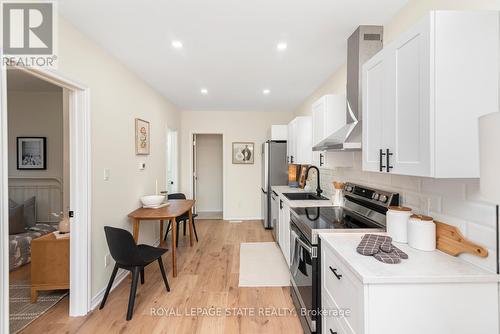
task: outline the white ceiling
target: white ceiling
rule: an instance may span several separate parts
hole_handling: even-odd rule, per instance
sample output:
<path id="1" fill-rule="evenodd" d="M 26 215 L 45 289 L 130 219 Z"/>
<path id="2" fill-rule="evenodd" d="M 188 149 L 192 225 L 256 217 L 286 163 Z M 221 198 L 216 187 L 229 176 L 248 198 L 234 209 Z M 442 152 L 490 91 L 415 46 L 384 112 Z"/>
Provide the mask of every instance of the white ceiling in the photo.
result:
<path id="1" fill-rule="evenodd" d="M 182 110 L 293 110 L 322 83 L 346 60 L 346 39 L 360 24 L 385 24 L 408 0 L 171 0 L 165 1 L 143 0 L 63 0 L 58 3 L 62 15 L 128 66 Z M 287 41 L 288 47 L 286 51 L 278 52 L 275 45 L 281 41 Z M 172 40 L 180 40 L 184 44 L 182 49 L 174 49 L 171 45 Z M 208 88 L 208 96 L 200 93 L 200 88 Z M 263 95 L 263 89 L 271 89 L 270 95 Z"/>

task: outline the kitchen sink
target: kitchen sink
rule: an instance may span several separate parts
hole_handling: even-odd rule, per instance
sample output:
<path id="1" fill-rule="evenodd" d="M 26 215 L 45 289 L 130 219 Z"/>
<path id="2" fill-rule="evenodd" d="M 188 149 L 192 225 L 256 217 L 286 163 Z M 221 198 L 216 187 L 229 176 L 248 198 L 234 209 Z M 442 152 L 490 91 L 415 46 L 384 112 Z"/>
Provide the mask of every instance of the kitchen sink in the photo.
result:
<path id="1" fill-rule="evenodd" d="M 315 193 L 303 193 L 299 192 L 297 193 L 283 193 L 284 196 L 290 200 L 327 200 L 329 199 L 323 196 L 319 196 Z"/>

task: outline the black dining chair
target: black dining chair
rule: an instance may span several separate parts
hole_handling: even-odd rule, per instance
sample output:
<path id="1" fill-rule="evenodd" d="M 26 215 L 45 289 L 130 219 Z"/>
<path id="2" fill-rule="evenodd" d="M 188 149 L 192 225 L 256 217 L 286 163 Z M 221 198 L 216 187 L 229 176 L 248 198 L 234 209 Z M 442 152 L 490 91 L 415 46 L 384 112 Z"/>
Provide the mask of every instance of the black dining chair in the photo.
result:
<path id="1" fill-rule="evenodd" d="M 144 267 L 157 260 L 158 262 L 165 286 L 169 293 L 170 289 L 161 256 L 168 250 L 141 244 L 136 245 L 132 235 L 128 231 L 121 229 L 108 226 L 105 226 L 104 229 L 109 249 L 112 257 L 115 261 L 115 265 L 99 309 L 104 307 L 118 270 L 120 268 L 130 271 L 132 274 L 132 281 L 130 293 L 126 320 L 130 320 L 132 317 L 139 275 L 141 279 L 141 284 L 144 284 Z"/>
<path id="2" fill-rule="evenodd" d="M 179 231 L 180 223 L 183 223 L 183 235 L 186 236 L 186 229 L 187 221 L 189 220 L 189 216 L 188 212 L 187 212 L 176 218 L 177 229 L 176 230 L 176 247 L 178 247 L 179 239 Z M 168 199 L 171 200 L 179 200 L 186 199 L 186 196 L 182 193 L 174 193 L 168 195 Z M 192 215 L 193 219 L 192 223 L 196 240 L 198 243 L 198 238 L 195 223 L 195 218 L 197 217 L 197 213 Z M 165 241 L 166 239 L 171 227 L 171 221 L 169 221 L 164 238 Z"/>

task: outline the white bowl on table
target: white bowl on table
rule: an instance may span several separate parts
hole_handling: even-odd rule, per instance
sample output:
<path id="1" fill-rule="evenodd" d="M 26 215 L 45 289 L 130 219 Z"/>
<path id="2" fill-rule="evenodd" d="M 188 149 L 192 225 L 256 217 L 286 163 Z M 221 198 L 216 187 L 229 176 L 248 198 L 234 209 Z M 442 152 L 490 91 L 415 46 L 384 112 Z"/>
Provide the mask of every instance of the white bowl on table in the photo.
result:
<path id="1" fill-rule="evenodd" d="M 144 207 L 151 207 L 160 206 L 165 200 L 165 196 L 163 195 L 149 195 L 147 196 L 142 196 L 140 200 Z"/>

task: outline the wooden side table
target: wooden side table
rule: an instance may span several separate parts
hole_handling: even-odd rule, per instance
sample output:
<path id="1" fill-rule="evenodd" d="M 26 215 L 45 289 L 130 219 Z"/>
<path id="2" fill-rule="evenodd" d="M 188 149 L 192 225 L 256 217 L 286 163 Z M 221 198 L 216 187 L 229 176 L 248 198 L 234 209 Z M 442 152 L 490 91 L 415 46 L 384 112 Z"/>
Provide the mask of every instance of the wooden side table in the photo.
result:
<path id="1" fill-rule="evenodd" d="M 61 290 L 69 289 L 69 236 L 57 239 L 53 232 L 33 240 L 31 246 L 31 303 L 37 302 L 38 291 L 53 290 Z"/>

